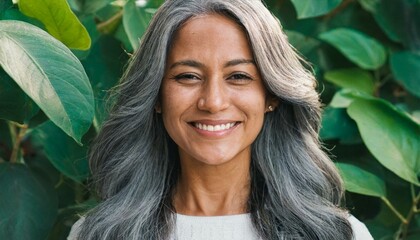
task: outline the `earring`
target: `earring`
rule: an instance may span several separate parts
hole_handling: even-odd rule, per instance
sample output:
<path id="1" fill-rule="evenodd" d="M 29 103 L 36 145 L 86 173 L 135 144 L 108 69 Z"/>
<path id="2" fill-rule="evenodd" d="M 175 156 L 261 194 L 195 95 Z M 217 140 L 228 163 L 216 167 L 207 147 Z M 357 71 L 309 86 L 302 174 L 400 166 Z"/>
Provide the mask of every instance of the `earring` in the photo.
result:
<path id="1" fill-rule="evenodd" d="M 274 109 L 273 106 L 269 105 L 268 108 L 268 109 L 271 113 Z"/>

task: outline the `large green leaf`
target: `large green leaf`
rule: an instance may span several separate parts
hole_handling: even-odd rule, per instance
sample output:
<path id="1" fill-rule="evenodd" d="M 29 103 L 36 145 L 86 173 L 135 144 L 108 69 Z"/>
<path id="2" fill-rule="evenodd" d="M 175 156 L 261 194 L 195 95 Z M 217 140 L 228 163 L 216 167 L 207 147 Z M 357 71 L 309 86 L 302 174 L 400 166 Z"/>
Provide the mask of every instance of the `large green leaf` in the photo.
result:
<path id="1" fill-rule="evenodd" d="M 350 69 L 344 69 L 329 71 L 325 73 L 324 78 L 340 87 L 354 90 L 364 92 L 368 94 L 373 94 L 374 90 L 374 80 L 371 74 L 364 70 L 357 68 L 352 68 Z"/>
<path id="2" fill-rule="evenodd" d="M 406 52 L 401 52 L 393 53 L 390 58 L 390 63 L 392 71 L 396 79 L 401 82 L 405 89 L 414 95 L 420 98 L 420 54 L 404 51 Z"/>
<path id="3" fill-rule="evenodd" d="M 89 174 L 89 170 L 87 160 L 87 146 L 80 146 L 77 144 L 60 129 L 55 126 L 51 121 L 47 121 L 35 129 L 31 134 L 31 138 L 35 145 L 42 147 L 47 157 L 50 161 L 60 172 L 78 182 L 85 180 Z"/>
<path id="4" fill-rule="evenodd" d="M 401 42 L 409 49 L 414 50 L 420 50 L 420 31 L 414 30 L 420 28 L 420 1 L 412 0 L 401 0 L 397 1 L 393 0 L 375 0 L 373 4 L 373 15 L 376 21 L 391 40 Z"/>
<path id="5" fill-rule="evenodd" d="M 339 139 L 341 143 L 346 144 L 358 143 L 361 142 L 360 136 L 356 125 L 354 121 L 348 116 L 345 109 L 337 108 L 327 107 L 323 113 L 322 122 L 322 127 L 320 133 L 320 137 L 324 140 Z"/>
<path id="6" fill-rule="evenodd" d="M 51 183 L 37 179 L 26 166 L 20 164 L 0 163 L 0 181 L 1 191 L 0 198 L 0 237 L 3 239 L 46 239 L 48 232 L 53 225 L 55 219 L 57 214 L 57 198 L 54 192 L 54 189 Z"/>
<path id="7" fill-rule="evenodd" d="M 346 88 L 345 88 L 336 92 L 333 97 L 329 105 L 330 106 L 334 108 L 347 108 L 354 100 L 359 98 L 368 99 L 374 99 L 374 97 L 364 92 L 360 91 L 356 91 L 352 89 Z"/>
<path id="8" fill-rule="evenodd" d="M 288 37 L 289 42 L 302 54 L 306 56 L 318 47 L 320 43 L 319 41 L 313 38 L 306 36 L 299 32 L 295 31 L 285 31 Z"/>
<path id="9" fill-rule="evenodd" d="M 402 178 L 414 184 L 420 185 L 417 175 L 420 171 L 420 125 L 416 123 L 403 113 L 402 113 L 386 101 L 377 99 L 364 99 L 360 98 L 353 101 L 348 108 L 348 112 L 351 118 L 355 120 L 357 124 L 363 140 L 369 150 L 381 164 Z"/>
<path id="10" fill-rule="evenodd" d="M 127 35 L 134 50 L 138 48 L 140 43 L 140 39 L 144 33 L 152 16 L 151 14 L 146 12 L 144 8 L 137 7 L 134 0 L 129 0 L 124 7 L 123 14 L 123 24 Z"/>
<path id="11" fill-rule="evenodd" d="M 70 48 L 74 49 L 85 50 L 89 49 L 91 44 L 91 40 L 88 33 L 83 25 L 71 10 L 66 0 L 44 0 L 40 1 L 26 0 L 19 0 L 18 4 L 21 12 L 28 16 L 32 17 L 39 20 L 43 23 L 50 34 Z"/>
<path id="12" fill-rule="evenodd" d="M 378 176 L 374 173 L 366 169 L 351 163 L 337 162 L 336 164 L 344 181 L 346 190 L 348 191 L 370 196 L 381 197 L 385 197 L 386 193 L 385 182 Z"/>
<path id="13" fill-rule="evenodd" d="M 94 13 L 106 6 L 114 0 L 79 0 L 80 6 L 81 11 L 85 13 Z"/>
<path id="14" fill-rule="evenodd" d="M 340 4 L 342 0 L 326 0 L 318 1 L 298 0 L 291 0 L 291 1 L 295 7 L 299 19 L 313 17 L 323 15 L 327 13 L 336 7 Z"/>
<path id="15" fill-rule="evenodd" d="M 17 21 L 0 21 L 0 65 L 14 80 L 25 92 L 44 112 L 53 122 L 61 128 L 69 135 L 79 142 L 84 133 L 88 130 L 92 122 L 94 111 L 93 93 L 87 76 L 79 60 L 61 43 L 42 30 L 29 24 Z"/>
<path id="16" fill-rule="evenodd" d="M 319 38 L 327 42 L 332 45 L 336 48 L 342 53 L 350 60 L 360 67 L 364 69 L 376 69 L 380 67 L 385 63 L 386 59 L 386 51 L 383 45 L 373 38 L 355 30 L 344 28 L 338 28 L 324 33 L 319 35 Z"/>
<path id="17" fill-rule="evenodd" d="M 91 53 L 88 58 L 82 61 L 90 80 L 94 93 L 96 106 L 95 111 L 94 126 L 98 131 L 107 115 L 107 110 L 106 106 L 108 93 L 108 90 L 115 86 L 123 72 L 123 66 L 128 61 L 128 57 L 121 47 L 121 42 L 117 41 L 113 38 L 108 36 L 102 36 L 92 48 Z"/>
<path id="18" fill-rule="evenodd" d="M 28 123 L 29 119 L 33 117 L 39 110 L 39 108 L 6 73 L 0 68 L 0 118 L 21 123 Z"/>

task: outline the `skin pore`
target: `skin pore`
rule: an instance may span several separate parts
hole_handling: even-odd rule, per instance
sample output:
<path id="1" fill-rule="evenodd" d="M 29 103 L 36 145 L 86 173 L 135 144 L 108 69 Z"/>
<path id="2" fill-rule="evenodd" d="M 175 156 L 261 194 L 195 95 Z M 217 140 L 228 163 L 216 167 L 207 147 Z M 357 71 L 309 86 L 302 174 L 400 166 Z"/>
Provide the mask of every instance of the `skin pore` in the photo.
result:
<path id="1" fill-rule="evenodd" d="M 161 112 L 166 131 L 178 146 L 181 166 L 181 175 L 174 196 L 173 205 L 178 213 L 188 215 L 200 215 L 209 216 L 238 214 L 247 212 L 247 204 L 250 188 L 250 179 L 249 172 L 251 157 L 251 146 L 261 129 L 269 105 L 276 107 L 277 101 L 268 98 L 259 72 L 254 62 L 252 52 L 244 32 L 238 24 L 223 15 L 212 14 L 196 17 L 186 22 L 177 32 L 167 59 L 167 66 L 162 84 L 160 104 L 155 108 Z"/>

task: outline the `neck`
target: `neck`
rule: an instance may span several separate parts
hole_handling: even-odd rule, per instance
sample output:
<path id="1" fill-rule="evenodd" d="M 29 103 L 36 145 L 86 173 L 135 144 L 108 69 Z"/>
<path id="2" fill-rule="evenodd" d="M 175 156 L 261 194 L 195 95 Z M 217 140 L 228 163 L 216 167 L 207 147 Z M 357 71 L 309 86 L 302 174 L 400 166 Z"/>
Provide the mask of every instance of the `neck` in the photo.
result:
<path id="1" fill-rule="evenodd" d="M 200 163 L 196 161 L 183 161 L 181 158 L 181 175 L 176 188 L 173 203 L 177 213 L 186 215 L 203 216 L 212 216 L 229 215 L 246 213 L 249 210 L 247 205 L 250 192 L 250 160 L 243 160 L 239 162 L 229 162 L 222 165 L 213 166 Z"/>

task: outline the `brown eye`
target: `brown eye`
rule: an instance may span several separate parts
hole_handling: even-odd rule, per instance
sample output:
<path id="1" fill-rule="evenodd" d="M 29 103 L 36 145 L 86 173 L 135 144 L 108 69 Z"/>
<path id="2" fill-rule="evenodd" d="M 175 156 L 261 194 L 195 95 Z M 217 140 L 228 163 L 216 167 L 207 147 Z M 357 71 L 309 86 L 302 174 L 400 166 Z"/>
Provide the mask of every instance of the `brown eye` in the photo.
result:
<path id="1" fill-rule="evenodd" d="M 194 83 L 200 80 L 201 80 L 200 77 L 195 74 L 189 73 L 184 73 L 171 77 L 176 81 L 182 83 Z"/>
<path id="2" fill-rule="evenodd" d="M 237 84 L 241 84 L 246 83 L 253 80 L 253 78 L 248 75 L 244 73 L 237 73 L 230 75 L 228 78 L 229 81 L 232 81 Z"/>

